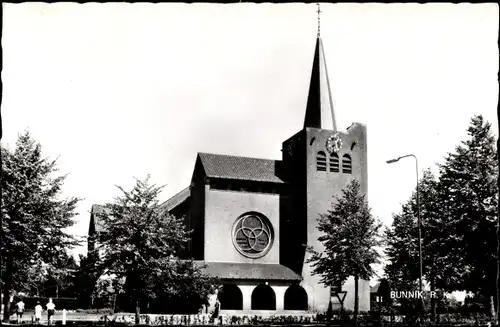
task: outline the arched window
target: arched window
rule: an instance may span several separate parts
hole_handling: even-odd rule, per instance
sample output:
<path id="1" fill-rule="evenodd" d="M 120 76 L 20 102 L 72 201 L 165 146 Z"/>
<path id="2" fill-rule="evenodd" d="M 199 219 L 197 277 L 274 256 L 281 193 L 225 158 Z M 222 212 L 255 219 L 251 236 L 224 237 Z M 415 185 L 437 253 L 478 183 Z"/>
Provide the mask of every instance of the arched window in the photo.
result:
<path id="1" fill-rule="evenodd" d="M 343 157 L 342 162 L 342 172 L 347 174 L 351 174 L 352 172 L 352 163 L 351 156 L 347 154 L 346 153 Z"/>
<path id="2" fill-rule="evenodd" d="M 242 293 L 238 286 L 234 284 L 224 284 L 218 294 L 218 298 L 220 302 L 220 310 L 243 310 L 243 300 Z"/>
<path id="3" fill-rule="evenodd" d="M 284 310 L 308 310 L 308 297 L 306 292 L 301 286 L 297 285 L 291 285 L 286 291 L 284 295 Z"/>
<path id="4" fill-rule="evenodd" d="M 334 153 L 333 152 L 330 156 L 330 172 L 334 172 L 338 173 L 339 171 L 339 158 L 338 154 Z"/>
<path id="5" fill-rule="evenodd" d="M 327 169 L 327 162 L 326 155 L 323 151 L 319 151 L 317 154 L 316 160 L 317 164 L 317 170 L 320 171 L 326 171 Z"/>
<path id="6" fill-rule="evenodd" d="M 251 298 L 251 310 L 276 310 L 276 296 L 274 290 L 268 285 L 260 284 L 253 290 Z"/>

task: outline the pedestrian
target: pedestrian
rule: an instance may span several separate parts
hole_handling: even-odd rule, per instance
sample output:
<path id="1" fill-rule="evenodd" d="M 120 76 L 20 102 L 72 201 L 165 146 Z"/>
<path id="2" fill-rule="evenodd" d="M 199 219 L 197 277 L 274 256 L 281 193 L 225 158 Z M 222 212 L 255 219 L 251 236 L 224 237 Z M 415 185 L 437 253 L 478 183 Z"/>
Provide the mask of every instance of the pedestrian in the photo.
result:
<path id="1" fill-rule="evenodd" d="M 52 298 L 49 298 L 48 302 L 46 306 L 47 308 L 48 319 L 48 323 L 49 327 L 52 323 L 52 320 L 55 313 L 55 305 L 52 300 Z"/>
<path id="2" fill-rule="evenodd" d="M 42 316 L 42 313 L 43 309 L 40 303 L 40 301 L 37 301 L 37 305 L 35 307 L 35 321 L 38 325 L 39 324 Z"/>
<path id="3" fill-rule="evenodd" d="M 22 317 L 24 312 L 25 306 L 25 305 L 21 298 L 17 303 L 16 305 L 17 309 L 16 308 L 17 317 L 17 321 L 18 325 L 22 320 Z"/>
<path id="4" fill-rule="evenodd" d="M 215 324 L 218 324 L 219 313 L 220 303 L 218 298 L 217 298 L 214 306 L 214 310 L 211 319 Z"/>

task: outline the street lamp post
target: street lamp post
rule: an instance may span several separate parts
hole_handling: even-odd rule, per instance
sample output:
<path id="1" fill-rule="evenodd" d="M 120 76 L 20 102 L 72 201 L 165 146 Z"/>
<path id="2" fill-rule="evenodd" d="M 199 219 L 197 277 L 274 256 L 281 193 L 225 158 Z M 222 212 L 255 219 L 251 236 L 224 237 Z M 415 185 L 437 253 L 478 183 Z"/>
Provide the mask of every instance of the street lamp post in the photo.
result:
<path id="1" fill-rule="evenodd" d="M 401 159 L 409 157 L 413 157 L 415 159 L 416 171 L 416 188 L 417 192 L 416 197 L 417 214 L 418 234 L 418 238 L 419 260 L 419 291 L 421 292 L 423 291 L 422 280 L 422 275 L 423 275 L 422 271 L 423 267 L 422 260 L 422 250 L 421 227 L 420 205 L 419 182 L 419 176 L 418 161 L 417 157 L 413 154 L 410 154 L 386 161 L 389 164 L 397 162 Z M 423 310 L 423 305 L 421 302 L 421 310 Z"/>

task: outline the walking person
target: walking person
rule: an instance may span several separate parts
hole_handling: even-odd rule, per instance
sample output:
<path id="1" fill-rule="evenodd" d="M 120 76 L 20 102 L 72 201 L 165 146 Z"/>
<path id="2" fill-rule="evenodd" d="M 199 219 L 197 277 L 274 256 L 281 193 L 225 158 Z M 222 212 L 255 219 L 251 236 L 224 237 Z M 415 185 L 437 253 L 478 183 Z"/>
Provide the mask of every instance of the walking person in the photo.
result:
<path id="1" fill-rule="evenodd" d="M 52 301 L 52 298 L 49 298 L 48 302 L 46 306 L 47 308 L 48 319 L 48 323 L 49 327 L 52 323 L 52 320 L 55 313 L 55 305 Z"/>
<path id="2" fill-rule="evenodd" d="M 22 321 L 22 317 L 25 309 L 25 305 L 21 298 L 17 303 L 16 306 L 17 322 L 18 324 Z"/>
<path id="3" fill-rule="evenodd" d="M 214 306 L 214 310 L 211 319 L 214 324 L 218 324 L 220 322 L 218 321 L 219 315 L 220 303 L 218 298 L 217 298 Z"/>
<path id="4" fill-rule="evenodd" d="M 40 324 L 41 316 L 42 318 L 42 313 L 43 309 L 40 303 L 40 301 L 37 301 L 37 305 L 35 307 L 35 322 L 36 324 Z"/>

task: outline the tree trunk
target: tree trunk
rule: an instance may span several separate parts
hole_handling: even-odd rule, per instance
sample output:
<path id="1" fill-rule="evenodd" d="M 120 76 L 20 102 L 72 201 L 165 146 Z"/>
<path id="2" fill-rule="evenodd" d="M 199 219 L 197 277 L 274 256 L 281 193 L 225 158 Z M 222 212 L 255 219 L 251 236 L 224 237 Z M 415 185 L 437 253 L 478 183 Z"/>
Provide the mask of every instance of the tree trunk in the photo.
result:
<path id="1" fill-rule="evenodd" d="M 3 293 L 4 312 L 3 317 L 3 322 L 8 323 L 10 322 L 10 294 L 12 285 L 13 267 L 13 260 L 11 256 L 8 256 L 6 260 L 6 266 L 4 278 Z"/>
<path id="2" fill-rule="evenodd" d="M 113 300 L 112 304 L 111 313 L 113 314 L 115 313 L 116 305 L 116 300 L 117 296 L 115 293 L 113 296 Z"/>
<path id="3" fill-rule="evenodd" d="M 357 319 L 359 311 L 359 277 L 357 276 L 355 276 L 355 292 L 354 311 L 354 321 L 357 322 Z"/>
<path id="4" fill-rule="evenodd" d="M 431 319 L 433 323 L 436 322 L 436 314 L 437 304 L 436 300 L 433 295 L 431 298 Z M 435 280 L 436 279 L 432 278 L 430 288 L 431 286 L 431 292 L 435 292 Z"/>
<path id="5" fill-rule="evenodd" d="M 135 321 L 136 325 L 140 323 L 140 300 L 136 300 L 136 304 L 135 317 Z"/>

